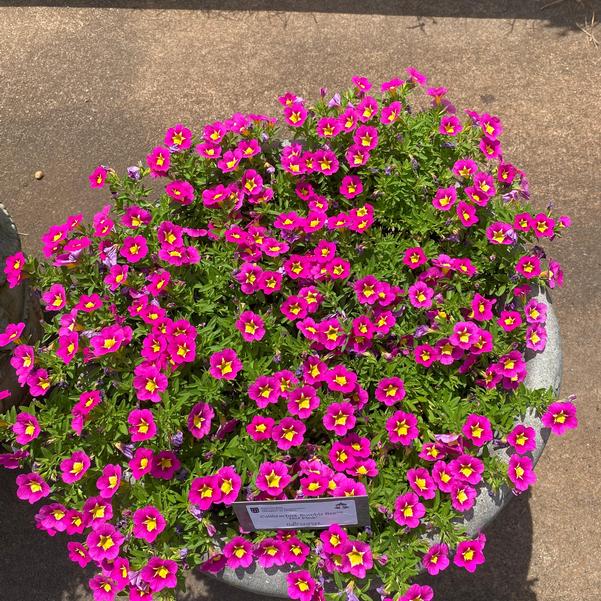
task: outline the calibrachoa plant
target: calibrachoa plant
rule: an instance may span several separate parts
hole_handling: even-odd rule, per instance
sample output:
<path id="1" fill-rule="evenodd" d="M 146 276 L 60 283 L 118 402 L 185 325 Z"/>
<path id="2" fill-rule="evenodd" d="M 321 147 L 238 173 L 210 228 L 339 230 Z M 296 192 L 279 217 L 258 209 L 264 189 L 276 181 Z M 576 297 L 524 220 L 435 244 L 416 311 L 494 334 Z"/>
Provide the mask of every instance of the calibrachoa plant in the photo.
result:
<path id="1" fill-rule="evenodd" d="M 28 277 L 38 287 L 46 318 L 44 339 L 36 343 L 22 338 L 24 324 L 11 324 L 0 336 L 0 345 L 12 350 L 12 364 L 34 402 L 6 415 L 0 434 L 11 450 L 0 457 L 4 467 L 26 469 L 17 478 L 19 498 L 40 505 L 35 525 L 50 534 L 66 532 L 71 560 L 98 568 L 90 583 L 97 601 L 124 595 L 133 600 L 170 599 L 188 567 L 218 573 L 225 568 L 288 566 L 288 597 L 301 601 L 365 598 L 374 576 L 385 599 L 430 601 L 432 589 L 409 582 L 423 569 L 434 575 L 453 563 L 471 572 L 484 561 L 484 536 L 468 538 L 461 522 L 482 487 L 509 484 L 517 495 L 536 481 L 531 454 L 536 445 L 534 429 L 520 423 L 528 407 L 540 413 L 544 426 L 559 435 L 578 424 L 572 400 L 554 402 L 552 390 L 526 390 L 526 354 L 545 350 L 547 306 L 532 293 L 562 285 L 562 268 L 540 247 L 570 225 L 568 217 L 530 208 L 527 177 L 502 154 L 500 118 L 487 114 L 457 113 L 442 87 L 428 89 L 425 76 L 410 67 L 405 78 L 385 82 L 377 94 L 367 79 L 355 76 L 351 90 L 309 103 L 292 92 L 280 96 L 280 118 L 238 114 L 194 132 L 180 124 L 169 128 L 162 143 L 123 175 L 101 165 L 88 177 L 92 188 L 109 188 L 113 199 L 86 224 L 80 215 L 72 215 L 43 235 L 43 262 L 18 254 L 7 259 L 5 270 L 11 287 Z M 262 500 L 369 495 L 371 527 L 243 533 L 230 506 L 237 500 Z M 491 452 L 499 447 L 510 450 L 509 466 Z"/>

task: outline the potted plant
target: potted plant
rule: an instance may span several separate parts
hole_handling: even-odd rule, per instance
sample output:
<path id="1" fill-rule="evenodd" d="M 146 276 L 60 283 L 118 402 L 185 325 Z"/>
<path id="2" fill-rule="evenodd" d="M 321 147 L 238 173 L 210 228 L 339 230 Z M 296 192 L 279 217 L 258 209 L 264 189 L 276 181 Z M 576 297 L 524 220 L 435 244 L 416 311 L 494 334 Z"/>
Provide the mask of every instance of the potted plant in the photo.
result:
<path id="1" fill-rule="evenodd" d="M 367 78 L 354 77 L 353 88 L 329 98 L 325 90 L 312 106 L 292 92 L 280 96 L 281 118 L 235 114 L 194 134 L 180 123 L 168 129 L 163 143 L 123 176 L 101 165 L 88 177 L 92 188 L 109 187 L 113 199 L 86 225 L 81 215 L 72 215 L 43 235 L 45 260 L 9 256 L 4 269 L 12 286 L 28 279 L 38 289 L 45 312 L 44 336 L 38 344 L 23 338 L 23 323 L 9 324 L 0 339 L 33 403 L 4 415 L 0 436 L 9 449 L 0 458 L 5 467 L 26 469 L 17 478 L 19 498 L 41 505 L 35 521 L 39 529 L 69 534 L 68 551 L 74 562 L 99 568 L 90 583 L 95 599 L 171 599 L 186 569 L 196 567 L 250 589 L 302 600 L 367 598 L 374 581 L 384 598 L 404 601 L 431 600 L 432 589 L 409 583 L 422 569 L 435 574 L 452 562 L 472 572 L 484 559 L 485 536 L 475 531 L 495 512 L 484 508 L 489 491 L 522 492 L 537 480 L 532 467 L 549 430 L 560 435 L 577 424 L 572 400 L 556 401 L 561 369 L 558 332 L 546 290 L 562 284 L 562 270 L 539 245 L 560 235 L 570 219 L 530 208 L 526 176 L 502 156 L 499 118 L 470 111 L 460 117 L 442 88 L 428 88 L 424 75 L 409 67 L 406 80 L 392 79 L 376 94 Z M 529 371 L 528 354 L 544 361 Z"/>

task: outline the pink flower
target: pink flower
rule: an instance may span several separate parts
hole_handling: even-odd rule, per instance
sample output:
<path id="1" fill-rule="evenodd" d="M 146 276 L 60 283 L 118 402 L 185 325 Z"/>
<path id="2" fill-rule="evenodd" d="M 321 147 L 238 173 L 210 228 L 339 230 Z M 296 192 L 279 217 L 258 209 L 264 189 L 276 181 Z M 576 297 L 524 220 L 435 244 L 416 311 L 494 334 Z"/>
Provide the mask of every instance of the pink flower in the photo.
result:
<path id="1" fill-rule="evenodd" d="M 297 102 L 296 102 L 284 108 L 284 114 L 286 122 L 289 126 L 297 128 L 303 125 L 307 117 L 307 111 L 303 105 Z"/>
<path id="2" fill-rule="evenodd" d="M 78 564 L 80 567 L 85 568 L 91 560 L 88 553 L 87 548 L 81 543 L 71 541 L 67 543 L 68 555 L 70 560 Z"/>
<path id="3" fill-rule="evenodd" d="M 189 182 L 180 180 L 175 180 L 168 183 L 165 188 L 165 191 L 168 196 L 177 202 L 182 205 L 190 205 L 194 200 L 195 192 L 193 187 Z"/>
<path id="4" fill-rule="evenodd" d="M 355 389 L 357 382 L 357 375 L 353 372 L 349 370 L 343 365 L 340 364 L 328 370 L 326 374 L 325 380 L 328 386 L 329 390 L 345 393 L 350 393 Z"/>
<path id="5" fill-rule="evenodd" d="M 398 402 L 402 401 L 405 398 L 406 394 L 403 380 L 397 377 L 393 377 L 391 378 L 383 378 L 378 384 L 376 388 L 375 395 L 377 400 L 383 403 L 387 406 L 391 406 Z"/>
<path id="6" fill-rule="evenodd" d="M 113 516 L 113 511 L 111 503 L 107 500 L 100 497 L 89 497 L 84 503 L 82 511 L 84 526 L 87 527 L 91 527 L 95 530 L 100 525 L 111 519 Z"/>
<path id="7" fill-rule="evenodd" d="M 456 480 L 451 483 L 450 495 L 453 508 L 461 512 L 469 511 L 474 505 L 477 494 L 476 490 L 471 486 L 463 482 Z"/>
<path id="8" fill-rule="evenodd" d="M 157 403 L 161 401 L 161 393 L 167 389 L 168 383 L 167 377 L 153 364 L 143 363 L 135 367 L 134 373 L 133 384 L 136 393 L 136 397 L 140 400 L 149 400 L 152 402 Z"/>
<path id="9" fill-rule="evenodd" d="M 248 393 L 250 398 L 255 401 L 259 408 L 264 408 L 271 404 L 277 403 L 281 392 L 277 383 L 273 377 L 267 376 L 260 376 L 249 386 Z"/>
<path id="10" fill-rule="evenodd" d="M 129 267 L 126 265 L 114 265 L 109 269 L 109 273 L 104 277 L 104 282 L 110 290 L 114 292 L 120 285 L 127 283 L 127 279 Z"/>
<path id="11" fill-rule="evenodd" d="M 47 292 L 42 293 L 41 298 L 45 305 L 45 310 L 50 311 L 60 311 L 66 306 L 66 293 L 64 287 L 59 284 L 53 284 Z"/>
<path id="12" fill-rule="evenodd" d="M 304 423 L 291 417 L 285 417 L 276 425 L 274 427 L 272 431 L 272 439 L 277 443 L 277 447 L 282 450 L 287 450 L 293 447 L 301 445 L 304 439 L 304 434 L 306 431 L 306 427 Z"/>
<path id="13" fill-rule="evenodd" d="M 342 180 L 339 191 L 344 197 L 350 200 L 356 197 L 362 193 L 363 189 L 363 185 L 359 177 L 354 175 L 346 175 Z"/>
<path id="14" fill-rule="evenodd" d="M 431 499 L 435 497 L 436 493 L 436 487 L 433 479 L 427 469 L 421 467 L 409 469 L 407 473 L 407 479 L 412 489 L 417 495 L 426 499 Z"/>
<path id="15" fill-rule="evenodd" d="M 463 435 L 472 442 L 475 446 L 480 447 L 493 439 L 493 434 L 490 422 L 487 417 L 475 414 L 469 414 L 462 428 Z"/>
<path id="16" fill-rule="evenodd" d="M 464 202 L 459 202 L 456 207 L 456 213 L 459 219 L 464 227 L 470 227 L 475 224 L 479 221 L 477 214 L 476 208 Z"/>
<path id="17" fill-rule="evenodd" d="M 356 281 L 353 287 L 357 296 L 358 303 L 373 305 L 378 301 L 381 284 L 373 275 L 369 275 L 357 281 Z"/>
<path id="18" fill-rule="evenodd" d="M 478 326 L 471 322 L 456 322 L 453 327 L 453 333 L 448 340 L 455 346 L 465 350 L 469 350 L 477 339 L 479 332 Z"/>
<path id="19" fill-rule="evenodd" d="M 10 288 L 13 288 L 20 284 L 22 280 L 23 271 L 26 263 L 25 255 L 20 251 L 11 256 L 6 257 L 4 271 Z"/>
<path id="20" fill-rule="evenodd" d="M 527 323 L 545 323 L 547 316 L 547 307 L 545 303 L 539 302 L 534 298 L 528 302 L 524 308 L 524 312 L 526 319 Z"/>
<path id="21" fill-rule="evenodd" d="M 231 466 L 224 466 L 219 470 L 215 476 L 217 486 L 221 494 L 221 498 L 220 502 L 227 506 L 232 505 L 238 497 L 241 487 L 241 478 L 234 468 Z"/>
<path id="22" fill-rule="evenodd" d="M 124 239 L 119 251 L 120 255 L 122 256 L 131 263 L 136 263 L 143 259 L 148 253 L 148 247 L 146 239 L 144 236 L 139 235 L 137 236 L 129 236 Z"/>
<path id="23" fill-rule="evenodd" d="M 103 523 L 96 526 L 88 535 L 86 539 L 86 544 L 90 557 L 95 561 L 111 560 L 116 558 L 119 554 L 121 546 L 125 539 L 123 535 L 112 525 L 108 523 Z"/>
<path id="24" fill-rule="evenodd" d="M 327 409 L 323 419 L 324 426 L 327 430 L 332 431 L 338 436 L 344 436 L 346 433 L 354 428 L 356 422 L 356 418 L 354 414 L 354 407 L 348 402 L 344 402 L 340 403 L 332 403 Z"/>
<path id="25" fill-rule="evenodd" d="M 159 147 L 155 147 L 150 154 L 147 155 L 146 159 L 152 175 L 157 176 L 165 175 L 169 169 L 170 165 L 170 152 L 167 148 Z"/>
<path id="26" fill-rule="evenodd" d="M 175 475 L 181 466 L 181 463 L 173 451 L 159 451 L 152 456 L 150 473 L 152 477 L 167 480 L 171 480 Z"/>
<path id="27" fill-rule="evenodd" d="M 108 171 L 105 167 L 100 165 L 93 170 L 88 177 L 90 185 L 90 188 L 102 188 L 104 185 Z"/>
<path id="28" fill-rule="evenodd" d="M 26 500 L 32 505 L 40 499 L 49 495 L 51 491 L 49 486 L 41 476 L 34 472 L 18 475 L 16 479 L 17 487 L 17 495 L 19 499 Z"/>
<path id="29" fill-rule="evenodd" d="M 534 255 L 529 256 L 522 256 L 518 261 L 515 267 L 516 272 L 521 275 L 527 279 L 532 279 L 539 276 L 541 273 L 541 268 L 540 259 Z"/>
<path id="30" fill-rule="evenodd" d="M 412 492 L 408 492 L 396 498 L 394 506 L 394 521 L 401 526 L 411 529 L 418 527 L 421 519 L 426 513 L 425 507 L 419 500 L 418 496 Z"/>
<path id="31" fill-rule="evenodd" d="M 396 411 L 386 422 L 385 426 L 388 433 L 390 442 L 395 443 L 399 443 L 404 446 L 410 446 L 412 442 L 419 434 L 417 426 L 417 419 L 413 414 L 400 411 Z"/>
<path id="32" fill-rule="evenodd" d="M 210 476 L 197 477 L 192 481 L 188 497 L 190 503 L 196 505 L 201 510 L 208 510 L 213 504 L 221 501 L 221 491 L 218 485 L 216 476 L 212 475 Z"/>
<path id="33" fill-rule="evenodd" d="M 88 455 L 83 451 L 74 451 L 69 458 L 62 460 L 59 466 L 61 473 L 61 480 L 67 484 L 71 484 L 80 480 L 91 466 L 91 461 Z"/>
<path id="34" fill-rule="evenodd" d="M 433 363 L 437 361 L 439 357 L 438 350 L 430 345 L 426 344 L 422 344 L 415 347 L 414 352 L 415 361 L 425 367 L 430 367 Z"/>
<path id="35" fill-rule="evenodd" d="M 33 369 L 29 374 L 26 381 L 31 395 L 36 397 L 45 395 L 48 391 L 51 385 L 49 374 L 45 369 Z"/>
<path id="36" fill-rule="evenodd" d="M 129 432 L 130 433 L 132 442 L 137 442 L 151 439 L 156 435 L 157 429 L 152 411 L 148 409 L 135 409 L 130 412 L 128 416 Z"/>
<path id="37" fill-rule="evenodd" d="M 210 374 L 216 379 L 232 380 L 236 378 L 237 374 L 244 368 L 234 349 L 227 348 L 222 351 L 212 354 L 210 358 Z"/>
<path id="38" fill-rule="evenodd" d="M 111 498 L 117 491 L 121 482 L 122 469 L 120 465 L 108 464 L 103 468 L 102 475 L 96 480 L 96 485 L 99 491 L 100 497 L 105 498 Z"/>
<path id="39" fill-rule="evenodd" d="M 295 537 L 291 537 L 283 542 L 283 555 L 285 564 L 294 564 L 301 567 L 305 562 L 310 552 L 310 547 Z"/>
<path id="40" fill-rule="evenodd" d="M 299 296 L 291 295 L 284 302 L 280 307 L 280 310 L 286 318 L 292 321 L 306 317 L 308 312 L 308 306 L 306 301 Z"/>
<path id="41" fill-rule="evenodd" d="M 413 584 L 409 588 L 401 597 L 399 597 L 398 601 L 432 601 L 434 594 L 433 589 L 429 586 L 425 585 Z"/>
<path id="42" fill-rule="evenodd" d="M 555 402 L 550 404 L 541 419 L 545 428 L 550 428 L 552 433 L 561 436 L 570 429 L 574 429 L 578 427 L 578 420 L 576 416 L 576 408 L 574 404 L 570 402 Z"/>
<path id="43" fill-rule="evenodd" d="M 511 225 L 503 222 L 494 222 L 486 228 L 486 236 L 490 243 L 492 244 L 511 245 L 516 241 L 517 237 L 513 228 Z"/>
<path id="44" fill-rule="evenodd" d="M 500 157 L 502 153 L 500 141 L 495 139 L 492 139 L 484 135 L 480 142 L 479 147 L 486 159 L 491 160 Z"/>
<path id="45" fill-rule="evenodd" d="M 133 332 L 129 326 L 122 327 L 119 325 L 111 325 L 103 328 L 90 338 L 90 346 L 95 357 L 99 357 L 111 353 L 115 353 L 124 345 L 130 342 Z"/>
<path id="46" fill-rule="evenodd" d="M 412 306 L 418 308 L 428 308 L 432 306 L 432 299 L 434 295 L 434 290 L 421 281 L 409 286 L 408 296 Z"/>
<path id="47" fill-rule="evenodd" d="M 201 439 L 207 435 L 210 432 L 212 419 L 213 419 L 215 414 L 213 408 L 207 403 L 200 402 L 195 404 L 188 416 L 187 423 L 188 429 L 194 438 Z"/>
<path id="48" fill-rule="evenodd" d="M 115 581 L 110 576 L 102 574 L 98 574 L 88 581 L 88 584 L 93 593 L 93 601 L 114 601 L 115 598 L 118 591 Z"/>
<path id="49" fill-rule="evenodd" d="M 450 468 L 443 460 L 439 460 L 434 465 L 432 469 L 432 477 L 439 489 L 443 492 L 449 493 L 454 480 L 454 476 Z"/>
<path id="50" fill-rule="evenodd" d="M 466 454 L 462 454 L 458 457 L 449 463 L 449 468 L 454 477 L 458 479 L 475 485 L 481 481 L 484 468 L 483 461 L 471 455 Z"/>
<path id="51" fill-rule="evenodd" d="M 478 321 L 487 321 L 493 318 L 492 308 L 496 302 L 496 299 L 487 299 L 478 293 L 476 293 L 473 298 L 471 304 L 472 313 L 471 317 Z"/>
<path id="52" fill-rule="evenodd" d="M 447 568 L 449 564 L 448 553 L 448 546 L 442 542 L 431 546 L 422 559 L 422 563 L 430 575 L 435 575 Z"/>
<path id="53" fill-rule="evenodd" d="M 470 159 L 461 159 L 456 161 L 452 168 L 453 174 L 457 177 L 466 178 L 470 178 L 473 174 L 477 172 L 478 168 L 477 164 L 474 160 Z"/>
<path id="54" fill-rule="evenodd" d="M 263 271 L 259 276 L 257 280 L 256 288 L 262 291 L 264 294 L 269 295 L 280 290 L 282 285 L 282 273 L 271 271 Z"/>
<path id="55" fill-rule="evenodd" d="M 287 585 L 287 592 L 290 599 L 301 601 L 311 601 L 314 599 L 314 595 L 316 588 L 316 583 L 308 571 L 304 570 L 302 571 L 292 572 L 286 575 Z"/>
<path id="56" fill-rule="evenodd" d="M 420 247 L 410 247 L 405 250 L 404 254 L 403 263 L 411 269 L 415 269 L 427 262 L 427 258 L 422 248 Z"/>
<path id="57" fill-rule="evenodd" d="M 254 553 L 259 565 L 264 568 L 269 568 L 275 566 L 281 566 L 284 562 L 284 550 L 282 542 L 274 538 L 266 538 L 257 544 Z"/>
<path id="58" fill-rule="evenodd" d="M 516 490 L 521 491 L 527 490 L 530 485 L 534 485 L 537 480 L 535 472 L 534 474 L 532 460 L 528 457 L 515 454 L 509 458 L 508 475 L 509 479 L 511 480 Z"/>
<path id="59" fill-rule="evenodd" d="M 459 119 L 453 115 L 448 116 L 443 116 L 441 119 L 438 132 L 444 135 L 456 136 L 464 129 Z"/>
<path id="60" fill-rule="evenodd" d="M 178 123 L 166 131 L 164 142 L 168 147 L 174 147 L 180 151 L 190 148 L 192 141 L 192 132 L 182 124 Z"/>
<path id="61" fill-rule="evenodd" d="M 359 103 L 356 108 L 356 113 L 358 120 L 364 123 L 369 121 L 377 115 L 378 109 L 378 104 L 375 98 L 369 96 L 365 96 Z"/>
<path id="62" fill-rule="evenodd" d="M 153 453 L 151 449 L 139 447 L 134 453 L 134 455 L 128 464 L 134 478 L 134 479 L 138 480 L 150 472 L 152 467 Z"/>
<path id="63" fill-rule="evenodd" d="M 524 454 L 528 452 L 536 450 L 536 437 L 534 428 L 526 426 L 522 424 L 517 424 L 507 436 L 507 441 L 515 450 L 519 454 Z"/>
<path id="64" fill-rule="evenodd" d="M 402 106 L 401 102 L 397 101 L 393 101 L 387 106 L 383 107 L 381 112 L 380 121 L 382 124 L 389 125 L 395 122 L 399 117 L 402 110 Z"/>
<path id="65" fill-rule="evenodd" d="M 478 565 L 483 564 L 485 560 L 483 553 L 483 550 L 486 540 L 485 534 L 480 534 L 478 538 L 474 540 L 463 541 L 458 544 L 453 561 L 456 566 L 463 567 L 468 571 L 473 573 L 476 569 Z"/>
<path id="66" fill-rule="evenodd" d="M 248 568 L 253 562 L 253 546 L 251 542 L 240 536 L 236 536 L 229 541 L 223 548 L 223 553 L 226 559 L 227 566 L 231 569 L 234 570 L 238 568 Z"/>
<path id="67" fill-rule="evenodd" d="M 246 430 L 253 440 L 258 441 L 271 439 L 273 427 L 275 422 L 273 418 L 260 416 L 254 416 L 249 424 L 246 426 Z"/>
<path id="68" fill-rule="evenodd" d="M 137 538 L 144 540 L 149 543 L 153 543 L 161 532 L 165 529 L 166 523 L 165 519 L 157 508 L 151 505 L 139 509 L 135 511 L 132 517 L 133 525 L 133 535 Z"/>
<path id="69" fill-rule="evenodd" d="M 544 325 L 540 324 L 529 325 L 526 331 L 526 347 L 532 350 L 539 352 L 545 349 L 547 341 L 547 334 Z"/>
<path id="70" fill-rule="evenodd" d="M 244 340 L 248 342 L 261 340 L 266 333 L 264 320 L 260 316 L 252 311 L 244 311 L 236 322 L 236 327 L 241 334 Z"/>
<path id="71" fill-rule="evenodd" d="M 432 205 L 437 209 L 443 211 L 449 211 L 455 203 L 457 199 L 457 193 L 455 187 L 449 187 L 445 188 L 439 188 L 436 193 L 432 201 Z"/>
<path id="72" fill-rule="evenodd" d="M 367 570 L 371 569 L 373 566 L 373 561 L 371 549 L 368 543 L 358 540 L 353 541 L 349 541 L 343 554 L 346 571 L 360 579 L 365 578 Z"/>
<path id="73" fill-rule="evenodd" d="M 307 419 L 320 404 L 320 399 L 315 390 L 312 386 L 307 385 L 296 389 L 289 393 L 287 407 L 290 414 L 298 417 L 301 419 Z"/>
<path id="74" fill-rule="evenodd" d="M 511 311 L 505 310 L 501 312 L 500 316 L 497 321 L 497 323 L 504 331 L 509 332 L 519 327 L 522 323 L 522 319 L 520 313 L 516 311 Z"/>
<path id="75" fill-rule="evenodd" d="M 12 430 L 15 435 L 15 439 L 18 444 L 25 445 L 38 437 L 41 431 L 38 420 L 31 413 L 22 412 L 17 415 L 15 422 L 12 427 Z"/>
<path id="76" fill-rule="evenodd" d="M 265 462 L 261 464 L 255 482 L 258 489 L 273 497 L 280 496 L 291 480 L 286 464 L 278 461 L 276 462 Z"/>
<path id="77" fill-rule="evenodd" d="M 177 584 L 177 573 L 178 567 L 176 561 L 164 559 L 154 556 L 147 563 L 140 572 L 140 576 L 143 581 L 148 583 L 149 587 L 152 592 L 158 592 L 166 588 L 174 588 Z"/>

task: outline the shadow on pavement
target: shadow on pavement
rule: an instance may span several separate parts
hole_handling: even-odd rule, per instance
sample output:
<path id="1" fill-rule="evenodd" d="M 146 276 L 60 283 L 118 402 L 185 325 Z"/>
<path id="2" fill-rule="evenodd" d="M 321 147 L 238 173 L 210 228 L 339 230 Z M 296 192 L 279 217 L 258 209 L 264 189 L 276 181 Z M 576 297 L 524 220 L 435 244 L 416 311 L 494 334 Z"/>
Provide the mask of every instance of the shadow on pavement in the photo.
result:
<path id="1" fill-rule="evenodd" d="M 87 592 L 87 581 L 94 572 L 90 570 L 84 571 L 68 559 L 66 547 L 67 537 L 60 535 L 52 537 L 34 528 L 34 516 L 41 504 L 32 507 L 17 499 L 15 481 L 17 472 L 0 469 L 0 539 L 1 543 L 0 562 L 0 601 L 67 601 L 92 598 Z M 446 601 L 537 601 L 532 587 L 534 583 L 527 578 L 532 552 L 532 519 L 529 503 L 530 494 L 526 493 L 515 499 L 505 508 L 499 517 L 487 530 L 488 541 L 485 549 L 486 563 L 473 574 L 452 567 L 436 577 L 420 577 L 420 583 L 432 585 L 437 597 Z M 177 596 L 180 601 L 267 601 L 266 597 L 253 595 L 230 587 L 207 576 L 200 575 L 196 571 L 188 578 L 192 590 Z"/>
<path id="2" fill-rule="evenodd" d="M 175 9 L 208 11 L 230 11 L 244 13 L 259 11 L 279 13 L 289 12 L 365 14 L 391 16 L 415 16 L 419 18 L 460 17 L 515 20 L 520 19 L 533 19 L 545 21 L 548 26 L 567 30 L 578 30 L 576 22 L 581 22 L 595 14 L 601 14 L 601 1 L 595 0 L 390 0 L 185 0 L 0 0 L 0 7 L 32 7 L 37 6 L 63 8 L 91 8 L 156 9 L 164 10 Z"/>

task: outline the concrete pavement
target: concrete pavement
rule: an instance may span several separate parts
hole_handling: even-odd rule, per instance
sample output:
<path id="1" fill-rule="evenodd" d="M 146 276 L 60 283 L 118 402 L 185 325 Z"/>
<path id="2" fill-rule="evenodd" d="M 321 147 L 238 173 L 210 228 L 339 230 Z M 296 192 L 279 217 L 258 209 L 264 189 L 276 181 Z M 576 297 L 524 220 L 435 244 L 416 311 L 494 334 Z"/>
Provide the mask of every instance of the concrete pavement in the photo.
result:
<path id="1" fill-rule="evenodd" d="M 245 2 L 208 3 L 209 10 L 188 10 L 195 2 L 154 2 L 155 9 L 137 10 L 147 2 L 73 2 L 71 8 L 26 7 L 26 2 L 0 2 L 0 196 L 21 230 L 26 251 L 39 252 L 38 238 L 49 225 L 83 209 L 87 217 L 108 201 L 107 195 L 87 189 L 87 173 L 100 162 L 121 170 L 142 158 L 170 125 L 180 121 L 196 128 L 207 120 L 225 117 L 233 111 L 275 113 L 277 95 L 288 90 L 314 98 L 323 84 L 333 91 L 348 84 L 355 73 L 379 82 L 401 74 L 405 66 L 414 65 L 426 73 L 434 84 L 447 86 L 457 106 L 499 114 L 505 125 L 504 146 L 511 161 L 527 170 L 535 203 L 542 208 L 550 201 L 573 218 L 575 226 L 566 239 L 553 245 L 553 255 L 565 265 L 567 287 L 553 295 L 564 341 L 565 368 L 563 394 L 577 393 L 581 429 L 550 442 L 538 467 L 539 482 L 530 496 L 517 497 L 488 532 L 487 563 L 474 575 L 450 571 L 433 582 L 444 601 L 595 601 L 601 594 L 599 559 L 601 533 L 600 362 L 595 342 L 601 339 L 601 250 L 598 242 L 601 219 L 601 53 L 575 25 L 591 14 L 582 3 L 566 0 L 542 11 L 543 2 L 373 2 L 323 2 L 323 13 L 309 3 Z M 89 601 L 80 569 L 67 560 L 64 538 L 51 539 L 33 528 L 32 510 L 14 497 L 13 472 L 0 472 L 0 601 Z M 191 591 L 182 600 L 261 601 L 204 578 L 190 577 Z M 39 181 L 32 176 L 40 168 L 46 175 Z"/>

